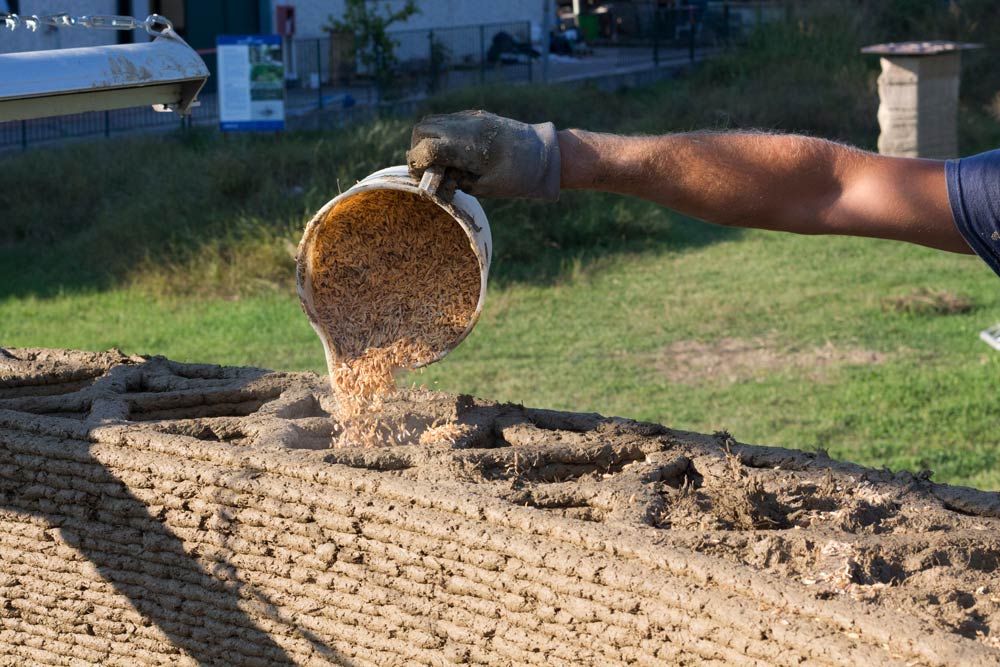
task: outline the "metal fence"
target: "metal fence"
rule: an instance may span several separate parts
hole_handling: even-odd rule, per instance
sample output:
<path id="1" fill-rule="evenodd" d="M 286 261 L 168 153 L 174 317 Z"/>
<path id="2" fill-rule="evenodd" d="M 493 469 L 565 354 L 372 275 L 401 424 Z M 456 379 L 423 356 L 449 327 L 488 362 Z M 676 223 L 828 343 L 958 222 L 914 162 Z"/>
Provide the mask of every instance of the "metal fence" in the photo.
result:
<path id="1" fill-rule="evenodd" d="M 782 8 L 771 2 L 695 2 L 670 8 L 652 8 L 646 12 L 637 12 L 629 17 L 629 21 L 617 21 L 597 26 L 599 37 L 590 41 L 594 46 L 616 49 L 618 56 L 617 63 L 621 66 L 631 66 L 652 61 L 654 66 L 686 59 L 694 61 L 698 53 L 726 48 L 745 39 L 750 33 L 781 15 Z"/>
<path id="2" fill-rule="evenodd" d="M 286 44 L 286 110 L 288 127 L 328 127 L 386 111 L 407 112 L 430 94 L 480 84 L 543 81 L 542 60 L 528 21 L 458 27 L 392 32 L 394 59 L 382 69 L 358 55 L 350 35 L 331 34 L 320 38 L 294 40 Z M 667 66 L 696 59 L 736 41 L 767 20 L 778 7 L 773 3 L 699 2 L 689 5 L 632 16 L 629 21 L 588 25 L 587 48 L 569 57 L 553 52 L 544 76 L 551 82 L 591 78 L 624 69 L 640 69 Z M 106 136 L 131 131 L 165 130 L 218 123 L 218 96 L 210 85 L 189 118 L 181 119 L 173 113 L 158 113 L 147 107 L 0 123 L 0 150 L 73 137 Z M 201 52 L 210 68 L 214 63 L 215 54 L 212 49 Z"/>
<path id="3" fill-rule="evenodd" d="M 530 22 L 499 23 L 437 29 L 397 31 L 390 34 L 394 44 L 394 62 L 380 69 L 355 55 L 351 35 L 337 35 L 293 42 L 291 58 L 289 97 L 310 101 L 319 110 L 333 105 L 350 106 L 357 103 L 390 103 L 415 96 L 422 97 L 439 91 L 498 81 L 532 81 L 534 62 L 541 54 L 531 47 Z"/>
<path id="4" fill-rule="evenodd" d="M 31 144 L 82 137 L 110 136 L 130 131 L 183 129 L 194 124 L 214 124 L 218 122 L 217 95 L 209 94 L 200 97 L 200 106 L 195 108 L 190 116 L 185 118 L 171 112 L 156 112 L 149 106 L 120 109 L 111 111 L 91 112 L 0 123 L 0 150 L 18 146 L 25 149 Z"/>

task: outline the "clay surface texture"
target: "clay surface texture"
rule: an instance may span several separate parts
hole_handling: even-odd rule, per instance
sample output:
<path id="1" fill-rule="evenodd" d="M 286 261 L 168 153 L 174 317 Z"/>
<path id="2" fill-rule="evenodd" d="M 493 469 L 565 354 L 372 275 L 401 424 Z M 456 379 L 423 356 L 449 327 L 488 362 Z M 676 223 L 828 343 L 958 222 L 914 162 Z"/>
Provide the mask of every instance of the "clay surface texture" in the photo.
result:
<path id="1" fill-rule="evenodd" d="M 418 434 L 447 419 L 465 426 L 457 441 L 376 449 L 330 449 L 332 404 L 325 380 L 314 375 L 176 363 L 163 358 L 33 349 L 0 349 L 0 665 L 152 665 L 277 667 L 293 665 L 661 665 L 980 666 L 1000 664 L 1000 523 L 998 494 L 932 483 L 926 474 L 869 469 L 816 454 L 741 444 L 727 434 L 699 435 L 630 420 L 542 410 L 424 391 L 404 391 L 385 407 Z"/>

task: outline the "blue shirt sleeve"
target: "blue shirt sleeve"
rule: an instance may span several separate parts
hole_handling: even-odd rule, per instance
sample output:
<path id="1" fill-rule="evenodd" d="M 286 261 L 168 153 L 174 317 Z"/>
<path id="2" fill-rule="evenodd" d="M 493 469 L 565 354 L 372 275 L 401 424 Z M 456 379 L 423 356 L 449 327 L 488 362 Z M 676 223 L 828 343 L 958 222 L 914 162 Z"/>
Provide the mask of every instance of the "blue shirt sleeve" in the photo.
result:
<path id="1" fill-rule="evenodd" d="M 958 229 L 975 253 L 1000 276 L 1000 149 L 965 158 L 947 161 L 945 168 L 949 203 Z"/>

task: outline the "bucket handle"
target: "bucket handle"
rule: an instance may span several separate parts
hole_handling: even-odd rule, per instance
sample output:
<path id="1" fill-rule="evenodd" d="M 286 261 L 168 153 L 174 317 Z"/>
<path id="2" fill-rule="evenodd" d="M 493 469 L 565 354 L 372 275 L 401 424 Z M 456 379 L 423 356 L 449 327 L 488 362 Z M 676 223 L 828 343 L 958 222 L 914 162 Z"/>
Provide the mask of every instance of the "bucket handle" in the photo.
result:
<path id="1" fill-rule="evenodd" d="M 418 187 L 422 191 L 431 196 L 435 196 L 443 180 L 444 174 L 444 167 L 432 166 L 426 169 L 423 174 Z"/>

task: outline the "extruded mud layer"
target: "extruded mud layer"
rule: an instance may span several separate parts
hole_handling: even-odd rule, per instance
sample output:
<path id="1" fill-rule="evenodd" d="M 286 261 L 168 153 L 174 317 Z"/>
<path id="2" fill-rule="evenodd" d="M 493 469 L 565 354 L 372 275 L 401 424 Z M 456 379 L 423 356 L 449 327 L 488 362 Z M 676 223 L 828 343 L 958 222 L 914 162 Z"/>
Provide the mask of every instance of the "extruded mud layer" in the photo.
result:
<path id="1" fill-rule="evenodd" d="M 417 433 L 445 416 L 469 427 L 458 444 L 330 451 L 330 405 L 323 380 L 312 375 L 175 363 L 159 357 L 0 348 L 0 665 L 511 665 L 820 665 L 979 666 L 1000 664 L 1000 579 L 1000 499 L 997 494 L 935 484 L 922 475 L 873 470 L 802 452 L 738 444 L 725 434 L 703 436 L 620 419 L 538 410 L 428 392 L 404 394 L 388 408 L 406 415 Z"/>

